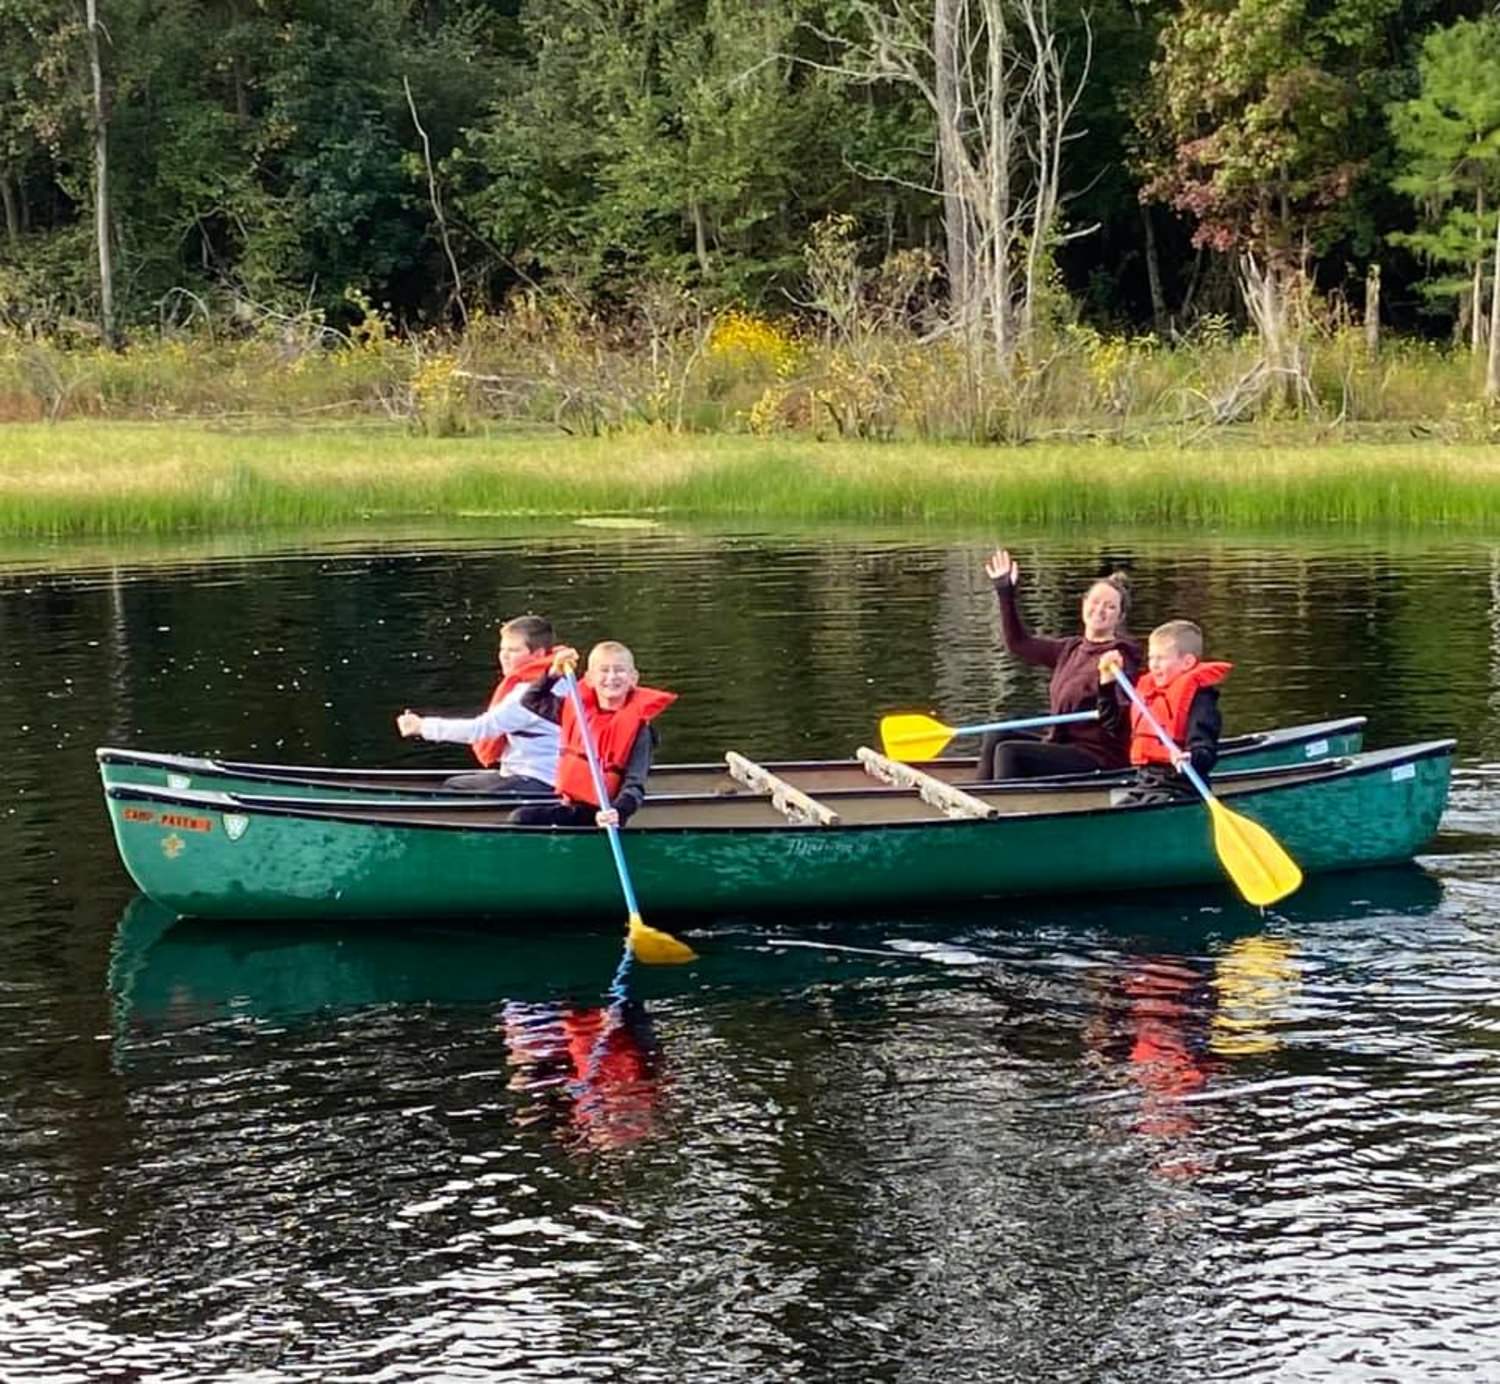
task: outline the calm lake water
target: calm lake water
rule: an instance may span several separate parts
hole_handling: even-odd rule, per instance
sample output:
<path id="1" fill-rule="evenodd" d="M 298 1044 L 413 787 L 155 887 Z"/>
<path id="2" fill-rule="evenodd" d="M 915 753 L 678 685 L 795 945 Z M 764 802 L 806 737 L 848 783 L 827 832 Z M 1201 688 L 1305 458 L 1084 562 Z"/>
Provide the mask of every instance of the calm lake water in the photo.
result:
<path id="1" fill-rule="evenodd" d="M 496 617 L 542 608 L 576 644 L 616 635 L 634 646 L 647 679 L 683 693 L 663 723 L 663 759 L 838 756 L 871 741 L 880 711 L 930 707 L 952 724 L 1043 707 L 1044 679 L 999 655 L 979 533 L 614 531 L 557 527 L 497 536 L 255 542 L 266 551 L 14 552 L 0 569 L 0 722 L 8 727 L 0 911 L 0 1376 L 8 1380 L 908 1380 L 1500 1379 L 1500 548 L 1446 540 L 1024 535 L 1024 607 L 1039 629 L 1070 630 L 1085 579 L 1121 560 L 1135 571 L 1137 629 L 1182 614 L 1204 622 L 1213 654 L 1237 663 L 1222 700 L 1230 732 L 1364 711 L 1371 746 L 1455 734 L 1461 762 L 1442 835 L 1414 867 L 1321 879 L 1264 916 L 1222 891 L 991 905 L 956 914 L 699 920 L 697 966 L 632 973 L 624 1022 L 595 1045 L 623 919 L 549 938 L 470 927 L 251 927 L 174 922 L 134 895 L 113 851 L 91 754 L 98 743 L 332 763 L 463 764 L 456 750 L 400 743 L 391 722 L 400 708 L 470 710 L 488 694 Z"/>

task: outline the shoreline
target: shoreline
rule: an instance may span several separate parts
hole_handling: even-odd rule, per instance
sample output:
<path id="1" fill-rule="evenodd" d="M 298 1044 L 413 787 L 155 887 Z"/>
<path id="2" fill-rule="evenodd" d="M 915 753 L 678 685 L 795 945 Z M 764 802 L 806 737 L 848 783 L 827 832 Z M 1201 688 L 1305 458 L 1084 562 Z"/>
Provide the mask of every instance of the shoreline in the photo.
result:
<path id="1" fill-rule="evenodd" d="M 646 516 L 660 520 L 764 519 L 803 522 L 1192 525 L 1220 528 L 1414 528 L 1469 532 L 1500 527 L 1500 446 L 1436 441 L 1320 442 L 1290 427 L 1273 442 L 1218 437 L 1154 447 L 1038 442 L 1019 447 L 917 442 L 857 442 L 640 431 L 589 439 L 538 433 L 432 438 L 392 425 L 306 429 L 267 422 L 249 431 L 193 422 L 11 424 L 0 428 L 0 534 L 14 539 L 225 532 L 272 527 L 316 528 L 368 522 L 565 519 Z"/>

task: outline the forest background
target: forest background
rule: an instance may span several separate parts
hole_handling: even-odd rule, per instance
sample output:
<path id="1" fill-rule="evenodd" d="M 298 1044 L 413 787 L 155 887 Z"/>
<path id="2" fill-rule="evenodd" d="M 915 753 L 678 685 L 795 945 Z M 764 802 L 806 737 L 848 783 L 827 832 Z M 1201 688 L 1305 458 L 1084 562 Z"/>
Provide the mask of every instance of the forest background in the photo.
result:
<path id="1" fill-rule="evenodd" d="M 0 419 L 262 417 L 396 419 L 432 436 L 510 425 L 592 435 L 639 427 L 876 439 L 1117 440 L 1308 420 L 1351 436 L 1492 441 L 1500 431 L 1500 18 L 1470 0 L 594 0 L 0 0 Z"/>

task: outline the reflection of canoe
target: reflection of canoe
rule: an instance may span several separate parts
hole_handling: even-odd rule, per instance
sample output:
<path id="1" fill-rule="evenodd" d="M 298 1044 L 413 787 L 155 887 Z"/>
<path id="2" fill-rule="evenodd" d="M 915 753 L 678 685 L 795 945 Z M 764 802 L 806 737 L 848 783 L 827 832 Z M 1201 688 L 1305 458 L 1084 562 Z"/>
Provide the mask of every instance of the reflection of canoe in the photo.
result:
<path id="1" fill-rule="evenodd" d="M 505 1003 L 540 1006 L 597 999 L 620 957 L 620 934 L 608 916 L 598 919 L 601 929 L 548 936 L 513 928 L 347 923 L 260 923 L 244 926 L 184 918 L 137 894 L 117 925 L 110 958 L 109 985 L 117 1031 L 198 1025 L 231 1016 L 278 1023 L 389 1006 L 489 1007 Z M 1138 953 L 1205 956 L 1262 937 L 1266 919 L 1250 906 L 1219 908 L 1212 894 L 1186 889 L 1167 898 L 1038 900 L 1000 920 L 984 906 L 967 913 L 886 913 L 840 923 L 825 915 L 757 922 L 731 918 L 693 936 L 701 960 L 690 968 L 638 968 L 630 982 L 649 1002 L 684 992 L 782 993 L 877 974 L 918 970 L 937 984 L 962 976 L 998 974 L 1037 937 L 1104 935 Z M 1415 865 L 1317 877 L 1277 909 L 1281 927 L 1296 933 L 1323 921 L 1385 937 L 1406 917 L 1425 917 L 1442 901 L 1441 882 Z"/>
<path id="2" fill-rule="evenodd" d="M 835 824 L 802 826 L 776 809 L 768 795 L 647 801 L 624 836 L 638 893 L 649 915 L 815 908 L 875 909 L 905 901 L 945 903 L 991 896 L 1111 890 L 1213 882 L 1222 878 L 1205 810 L 1199 802 L 1113 807 L 1107 787 L 1080 784 L 1023 791 L 1012 785 L 958 795 L 973 815 L 957 817 L 913 794 L 882 789 L 838 794 Z M 539 921 L 620 909 L 615 874 L 602 837 L 593 830 L 512 826 L 504 808 L 453 810 L 447 803 L 259 798 L 114 786 L 105 791 L 115 836 L 127 869 L 144 893 L 180 913 L 225 918 L 501 916 Z M 1454 741 L 1434 742 L 1238 776 L 1219 783 L 1222 798 L 1270 830 L 1308 873 L 1407 860 L 1435 833 L 1447 796 Z"/>
<path id="3" fill-rule="evenodd" d="M 246 926 L 184 917 L 137 894 L 115 928 L 108 979 L 117 1028 L 188 1026 L 230 1017 L 282 1022 L 367 1009 L 414 1005 L 450 1008 L 597 1003 L 620 963 L 622 946 L 616 911 L 595 920 L 601 929 L 548 934 L 513 927 L 412 924 L 261 922 Z M 843 930 L 824 917 L 782 936 L 740 919 L 717 930 L 692 968 L 658 967 L 632 970 L 629 990 L 648 1000 L 723 990 L 777 993 L 873 973 L 926 967 L 939 977 L 952 973 L 955 949 L 943 943 L 952 925 L 936 918 L 885 919 L 895 940 L 886 944 L 859 919 Z"/>
<path id="4" fill-rule="evenodd" d="M 133 786 L 277 796 L 344 794 L 358 797 L 396 795 L 409 798 L 443 793 L 443 781 L 455 771 L 324 768 L 227 761 L 102 747 L 96 752 L 105 786 Z M 1355 716 L 1224 739 L 1221 746 L 1219 773 L 1305 762 L 1356 753 L 1361 749 L 1365 717 Z M 720 764 L 660 765 L 652 771 L 650 785 L 653 796 L 704 793 L 729 795 L 746 790 Z M 809 794 L 868 785 L 868 778 L 859 762 L 853 761 L 766 762 L 765 767 Z M 975 758 L 930 760 L 920 767 L 948 782 L 966 784 L 974 782 Z"/>

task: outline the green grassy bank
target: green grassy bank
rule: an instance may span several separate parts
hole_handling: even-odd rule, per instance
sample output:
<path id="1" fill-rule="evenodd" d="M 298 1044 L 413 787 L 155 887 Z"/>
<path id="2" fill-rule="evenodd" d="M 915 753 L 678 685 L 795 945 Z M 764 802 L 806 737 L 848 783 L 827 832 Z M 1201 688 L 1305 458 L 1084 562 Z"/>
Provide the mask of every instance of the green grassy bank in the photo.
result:
<path id="1" fill-rule="evenodd" d="M 1284 445 L 1207 443 L 1136 449 L 1070 444 L 1003 448 L 945 444 L 832 442 L 644 432 L 597 439 L 544 436 L 439 439 L 392 428 L 230 431 L 192 423 L 134 424 L 80 422 L 0 428 L 0 533 L 18 536 L 94 535 L 344 524 L 358 520 L 464 516 L 674 515 L 679 517 L 1053 524 L 1075 523 L 1234 527 L 1315 526 L 1436 526 L 1474 531 L 1500 526 L 1500 447 L 1410 442 L 1367 444 L 1287 441 Z"/>

